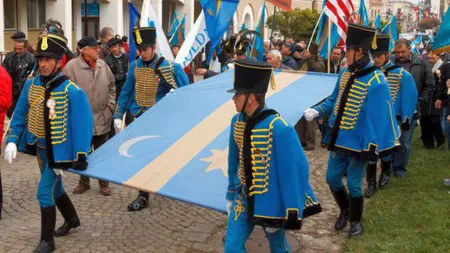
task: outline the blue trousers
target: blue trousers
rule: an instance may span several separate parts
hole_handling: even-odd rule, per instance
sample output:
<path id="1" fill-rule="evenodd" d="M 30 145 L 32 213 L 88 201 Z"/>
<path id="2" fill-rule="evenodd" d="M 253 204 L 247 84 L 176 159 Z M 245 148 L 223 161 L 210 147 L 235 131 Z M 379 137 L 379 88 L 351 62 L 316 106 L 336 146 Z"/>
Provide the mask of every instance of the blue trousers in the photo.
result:
<path id="1" fill-rule="evenodd" d="M 336 192 L 343 188 L 344 186 L 342 178 L 345 171 L 347 172 L 347 185 L 350 197 L 354 198 L 359 197 L 363 195 L 363 191 L 362 189 L 366 165 L 367 164 L 366 160 L 359 159 L 351 156 L 343 155 L 334 152 L 330 152 L 330 153 L 327 171 L 326 180 L 332 192 Z"/>
<path id="2" fill-rule="evenodd" d="M 393 169 L 395 174 L 398 175 L 406 175 L 407 171 L 406 167 L 408 163 L 411 151 L 412 145 L 412 140 L 414 132 L 415 129 L 417 125 L 417 121 L 413 121 L 411 125 L 409 130 L 405 131 L 406 130 L 403 130 L 400 138 L 400 142 L 402 146 L 402 150 L 398 152 L 393 153 Z"/>
<path id="3" fill-rule="evenodd" d="M 40 206 L 40 207 L 45 208 L 55 206 L 55 200 L 65 193 L 64 188 L 62 184 L 62 180 L 61 176 L 57 176 L 52 169 L 49 168 L 46 154 L 46 150 L 41 148 L 37 148 L 37 153 L 38 161 L 41 173 L 41 176 L 38 187 L 37 196 Z"/>
<path id="4" fill-rule="evenodd" d="M 236 198 L 233 202 L 232 210 L 229 216 L 228 221 L 228 228 L 226 234 L 224 252 L 227 253 L 246 253 L 245 243 L 254 229 L 254 225 L 247 223 L 247 197 L 241 193 Z M 286 238 L 284 229 L 279 229 L 278 231 L 272 234 L 265 232 L 268 239 L 270 245 L 270 249 L 272 253 L 290 253 L 291 251 Z"/>

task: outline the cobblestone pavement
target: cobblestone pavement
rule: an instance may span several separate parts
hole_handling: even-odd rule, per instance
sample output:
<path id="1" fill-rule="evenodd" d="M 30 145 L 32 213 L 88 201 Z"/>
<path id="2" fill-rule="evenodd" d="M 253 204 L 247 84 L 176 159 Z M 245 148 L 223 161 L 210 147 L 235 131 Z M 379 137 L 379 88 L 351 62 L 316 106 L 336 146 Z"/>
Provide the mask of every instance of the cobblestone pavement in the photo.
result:
<path id="1" fill-rule="evenodd" d="M 155 252 L 182 253 L 223 252 L 223 239 L 226 228 L 227 215 L 203 208 L 157 196 L 151 194 L 150 207 L 140 212 L 127 212 L 126 205 L 136 197 L 138 191 L 123 187 L 112 185 L 112 195 L 107 197 L 100 195 L 96 180 L 91 181 L 91 190 L 82 195 L 75 195 L 71 193 L 77 183 L 78 176 L 66 172 L 63 180 L 67 191 L 71 197 L 81 218 L 82 226 L 75 230 L 68 236 L 56 239 L 57 252 L 79 252 L 83 253 L 94 252 Z M 36 191 L 38 180 L 38 169 L 35 157 L 20 154 L 12 165 L 2 163 L 2 173 L 4 193 L 4 205 L 3 218 L 0 222 L 0 252 L 31 252 L 37 246 L 40 234 L 40 214 L 36 196 Z M 310 168 L 310 181 L 323 208 L 323 212 L 305 220 L 301 231 L 289 232 L 288 236 L 293 252 L 339 252 L 347 232 L 336 233 L 333 229 L 338 210 L 325 182 L 325 176 L 328 153 L 325 149 L 316 146 L 316 150 L 307 152 Z M 262 230 L 257 227 L 247 245 L 249 253 L 266 253 L 268 246 Z M 63 223 L 62 217 L 58 212 L 57 227 Z"/>

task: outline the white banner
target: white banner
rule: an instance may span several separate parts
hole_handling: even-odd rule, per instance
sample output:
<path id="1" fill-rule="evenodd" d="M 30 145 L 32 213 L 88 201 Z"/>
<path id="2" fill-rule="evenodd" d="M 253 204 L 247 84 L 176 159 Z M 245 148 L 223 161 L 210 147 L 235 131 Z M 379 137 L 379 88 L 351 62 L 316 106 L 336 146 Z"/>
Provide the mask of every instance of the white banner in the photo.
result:
<path id="1" fill-rule="evenodd" d="M 171 61 L 175 60 L 174 59 L 171 49 L 160 23 L 155 11 L 154 10 L 150 1 L 144 0 L 141 13 L 140 26 L 143 27 L 149 27 L 152 21 L 156 28 L 157 36 L 156 40 L 157 48 L 157 53 L 162 56 Z"/>
<path id="2" fill-rule="evenodd" d="M 183 68 L 190 64 L 195 57 L 209 41 L 209 37 L 207 33 L 206 24 L 203 11 L 202 11 L 188 35 L 179 51 L 179 52 L 174 62 L 181 64 Z"/>

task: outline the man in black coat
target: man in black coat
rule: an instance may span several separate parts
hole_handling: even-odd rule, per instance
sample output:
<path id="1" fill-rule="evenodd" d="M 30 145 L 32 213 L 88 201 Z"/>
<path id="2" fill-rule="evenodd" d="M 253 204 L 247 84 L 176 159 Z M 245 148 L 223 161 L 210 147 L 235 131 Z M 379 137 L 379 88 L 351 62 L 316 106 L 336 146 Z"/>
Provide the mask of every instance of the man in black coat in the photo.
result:
<path id="1" fill-rule="evenodd" d="M 393 161 L 393 166 L 395 175 L 402 178 L 406 176 L 406 166 L 408 163 L 411 147 L 412 138 L 416 125 L 415 120 L 419 118 L 419 114 L 423 116 L 430 116 L 430 110 L 424 106 L 432 100 L 435 88 L 435 80 L 430 66 L 427 61 L 418 57 L 418 56 L 411 53 L 411 48 L 410 43 L 408 40 L 401 38 L 395 44 L 395 56 L 392 60 L 395 64 L 401 66 L 406 70 L 411 73 L 415 81 L 418 93 L 418 113 L 415 114 L 415 119 L 411 125 L 409 130 L 401 132 L 405 139 L 405 144 L 402 151 L 395 154 Z M 423 131 L 427 129 L 422 129 Z"/>
<path id="2" fill-rule="evenodd" d="M 7 113 L 7 117 L 11 118 L 23 87 L 25 82 L 32 71 L 36 62 L 34 56 L 27 51 L 28 41 L 21 37 L 14 39 L 14 51 L 7 54 L 2 64 L 11 77 L 13 82 L 13 103 Z"/>
<path id="3" fill-rule="evenodd" d="M 114 76 L 116 85 L 116 102 L 120 95 L 121 90 L 126 80 L 129 64 L 129 59 L 127 54 L 122 52 L 122 40 L 116 38 L 112 38 L 107 44 L 111 54 L 105 57 L 104 60 L 110 68 Z"/>

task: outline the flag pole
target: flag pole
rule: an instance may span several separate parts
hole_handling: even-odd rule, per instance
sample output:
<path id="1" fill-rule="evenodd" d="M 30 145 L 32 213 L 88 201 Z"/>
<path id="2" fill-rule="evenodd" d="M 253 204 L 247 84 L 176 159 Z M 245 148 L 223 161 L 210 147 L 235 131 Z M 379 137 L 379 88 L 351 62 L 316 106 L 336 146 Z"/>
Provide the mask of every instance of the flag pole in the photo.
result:
<path id="1" fill-rule="evenodd" d="M 312 42 L 312 40 L 320 22 L 324 12 L 322 11 L 319 17 L 314 29 L 308 44 L 306 51 L 309 50 L 310 46 Z"/>
<path id="2" fill-rule="evenodd" d="M 270 49 L 272 49 L 273 43 L 273 36 L 275 25 L 275 24 L 276 8 L 277 8 L 274 4 L 274 12 L 272 18 L 273 16 L 272 25 L 270 39 Z"/>
<path id="3" fill-rule="evenodd" d="M 327 73 L 330 73 L 330 66 L 331 68 L 330 64 L 331 44 L 331 19 L 328 19 L 328 57 L 327 64 L 328 66 L 327 71 L 328 69 Z"/>

